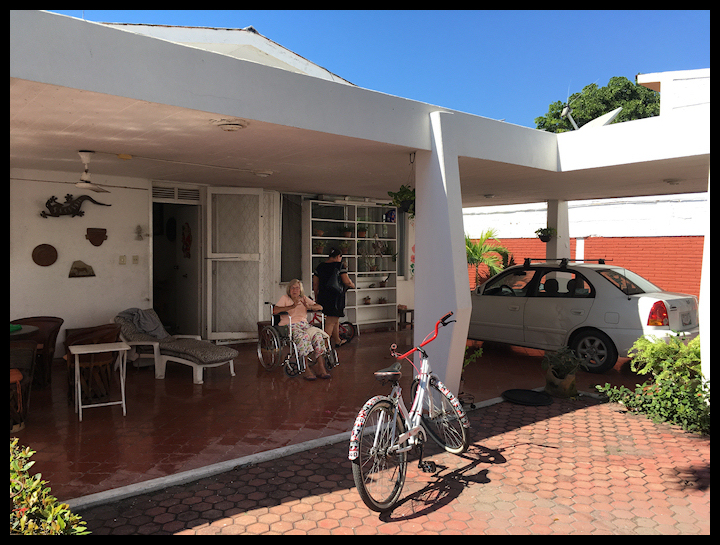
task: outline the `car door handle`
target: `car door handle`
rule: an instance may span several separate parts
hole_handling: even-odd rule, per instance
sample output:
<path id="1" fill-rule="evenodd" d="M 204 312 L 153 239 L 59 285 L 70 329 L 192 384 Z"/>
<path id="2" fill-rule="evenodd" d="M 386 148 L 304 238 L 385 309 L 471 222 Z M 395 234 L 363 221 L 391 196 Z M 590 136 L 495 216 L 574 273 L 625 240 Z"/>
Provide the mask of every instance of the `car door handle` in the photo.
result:
<path id="1" fill-rule="evenodd" d="M 571 309 L 571 314 L 581 316 L 584 314 L 584 310 L 578 309 L 573 309 L 572 311 Z"/>
<path id="2" fill-rule="evenodd" d="M 511 305 L 507 308 L 511 311 L 517 311 L 521 308 L 517 305 Z"/>

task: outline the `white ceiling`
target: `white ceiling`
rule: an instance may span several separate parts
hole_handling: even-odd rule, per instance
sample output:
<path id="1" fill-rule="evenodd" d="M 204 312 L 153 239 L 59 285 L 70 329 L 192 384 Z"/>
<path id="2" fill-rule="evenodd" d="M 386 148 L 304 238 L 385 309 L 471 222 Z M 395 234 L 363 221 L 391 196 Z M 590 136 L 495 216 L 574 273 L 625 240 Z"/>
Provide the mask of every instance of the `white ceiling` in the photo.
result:
<path id="1" fill-rule="evenodd" d="M 90 167 L 93 182 L 103 183 L 103 176 L 126 176 L 155 180 L 226 186 L 259 187 L 289 192 L 360 196 L 387 201 L 387 192 L 407 183 L 411 170 L 409 159 L 412 148 L 250 120 L 245 129 L 228 133 L 218 127 L 223 115 L 10 78 L 10 167 L 16 168 L 63 171 L 80 174 L 83 169 L 77 150 L 95 150 Z M 562 173 L 553 172 L 486 160 L 461 157 L 459 161 L 464 206 L 474 206 L 538 202 L 550 199 L 579 200 L 597 198 L 700 192 L 708 191 L 709 156 L 703 156 Z M 259 177 L 251 171 L 272 171 L 268 177 Z M 662 180 L 679 179 L 681 184 L 671 186 Z M 118 153 L 134 157 L 129 160 L 118 159 Z"/>

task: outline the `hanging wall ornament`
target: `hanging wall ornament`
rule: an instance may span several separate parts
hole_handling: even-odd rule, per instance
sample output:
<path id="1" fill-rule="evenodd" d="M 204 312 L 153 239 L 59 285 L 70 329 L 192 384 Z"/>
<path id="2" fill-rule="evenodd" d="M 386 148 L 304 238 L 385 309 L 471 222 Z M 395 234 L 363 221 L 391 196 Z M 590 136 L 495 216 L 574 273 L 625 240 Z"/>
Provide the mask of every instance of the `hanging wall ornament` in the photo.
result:
<path id="1" fill-rule="evenodd" d="M 107 238 L 107 230 L 102 228 L 87 228 L 86 239 L 90 241 L 92 245 L 96 246 L 100 246 Z"/>
<path id="2" fill-rule="evenodd" d="M 188 222 L 185 222 L 182 227 L 182 253 L 185 258 L 191 258 L 192 233 L 191 228 Z"/>
<path id="3" fill-rule="evenodd" d="M 103 206 L 112 206 L 95 200 L 91 197 L 86 195 L 82 195 L 73 200 L 73 194 L 67 194 L 65 197 L 65 203 L 61 204 L 57 202 L 57 197 L 53 196 L 46 202 L 46 207 L 49 212 L 43 211 L 40 212 L 41 217 L 45 218 L 52 217 L 59 217 L 63 215 L 69 215 L 72 217 L 84 215 L 84 211 L 81 210 L 81 206 L 85 201 L 89 201 L 95 204 Z"/>
<path id="4" fill-rule="evenodd" d="M 57 250 L 52 245 L 46 244 L 42 244 L 35 247 L 32 253 L 32 258 L 35 263 L 40 266 L 49 266 L 56 262 L 58 255 Z"/>
<path id="5" fill-rule="evenodd" d="M 71 269 L 70 268 L 69 278 L 82 277 L 91 277 L 95 276 L 92 266 L 86 264 L 82 261 L 78 260 L 78 261 L 73 262 Z"/>

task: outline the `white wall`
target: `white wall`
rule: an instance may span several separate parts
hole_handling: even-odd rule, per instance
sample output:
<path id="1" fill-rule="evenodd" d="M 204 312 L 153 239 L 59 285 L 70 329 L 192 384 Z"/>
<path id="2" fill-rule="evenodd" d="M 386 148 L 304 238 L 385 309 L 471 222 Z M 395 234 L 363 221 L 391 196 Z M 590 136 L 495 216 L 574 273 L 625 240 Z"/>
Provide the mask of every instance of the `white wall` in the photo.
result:
<path id="1" fill-rule="evenodd" d="M 710 97 L 710 69 L 703 69 L 663 72 L 659 73 L 639 74 L 637 78 L 638 83 L 661 93 L 661 105 L 660 116 L 679 114 L 685 114 L 690 109 L 704 109 L 709 117 Z"/>
<path id="2" fill-rule="evenodd" d="M 110 193 L 96 193 L 74 187 L 79 175 L 56 172 L 10 169 L 10 320 L 24 317 L 45 315 L 62 317 L 65 321 L 58 339 L 55 356 L 61 355 L 66 328 L 86 327 L 109 323 L 118 312 L 130 307 L 148 308 L 152 294 L 149 273 L 150 236 L 136 241 L 135 226 L 140 225 L 147 234 L 150 228 L 149 181 L 139 179 L 94 177 L 93 182 L 124 187 L 109 187 Z M 62 203 L 69 192 L 75 197 L 86 194 L 100 202 L 112 205 L 107 207 L 85 202 L 81 209 L 86 213 L 81 217 L 66 216 L 42 218 L 40 214 L 49 198 L 54 195 Z M 50 244 L 56 248 L 59 257 L 53 265 L 42 267 L 32 261 L 32 249 L 41 244 Z M 70 267 L 75 260 L 80 260 L 93 267 L 95 277 L 68 278 Z M 88 227 L 107 228 L 107 239 L 97 248 L 84 237 Z M 127 265 L 119 265 L 119 255 L 127 255 Z M 138 255 L 139 263 L 134 265 L 131 258 Z"/>
<path id="3" fill-rule="evenodd" d="M 604 199 L 569 202 L 569 236 L 573 238 L 593 236 L 613 237 L 630 236 L 697 236 L 706 235 L 702 220 L 709 214 L 709 193 L 699 193 L 616 199 Z M 545 202 L 525 205 L 489 206 L 463 209 L 465 232 L 472 238 L 478 238 L 482 232 L 490 228 L 495 229 L 499 238 L 535 238 L 534 232 L 537 228 L 545 226 L 547 221 L 547 207 Z"/>

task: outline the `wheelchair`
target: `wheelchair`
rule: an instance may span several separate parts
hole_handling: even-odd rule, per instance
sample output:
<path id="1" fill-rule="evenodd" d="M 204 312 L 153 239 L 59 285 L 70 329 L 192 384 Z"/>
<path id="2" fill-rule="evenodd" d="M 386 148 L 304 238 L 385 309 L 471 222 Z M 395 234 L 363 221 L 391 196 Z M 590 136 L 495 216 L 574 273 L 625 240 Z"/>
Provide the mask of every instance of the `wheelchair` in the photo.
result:
<path id="1" fill-rule="evenodd" d="M 305 358 L 300 356 L 296 345 L 292 338 L 292 319 L 288 325 L 282 326 L 278 325 L 281 315 L 287 315 L 287 313 L 273 314 L 274 306 L 270 302 L 266 302 L 271 308 L 271 324 L 259 323 L 257 354 L 261 365 L 268 371 L 275 369 L 281 362 L 285 373 L 289 377 L 295 377 L 305 372 L 307 368 Z M 339 364 L 336 352 L 329 338 L 324 335 L 325 345 L 325 363 L 327 370 L 331 369 Z M 322 315 L 322 325 L 324 330 L 324 315 Z"/>

